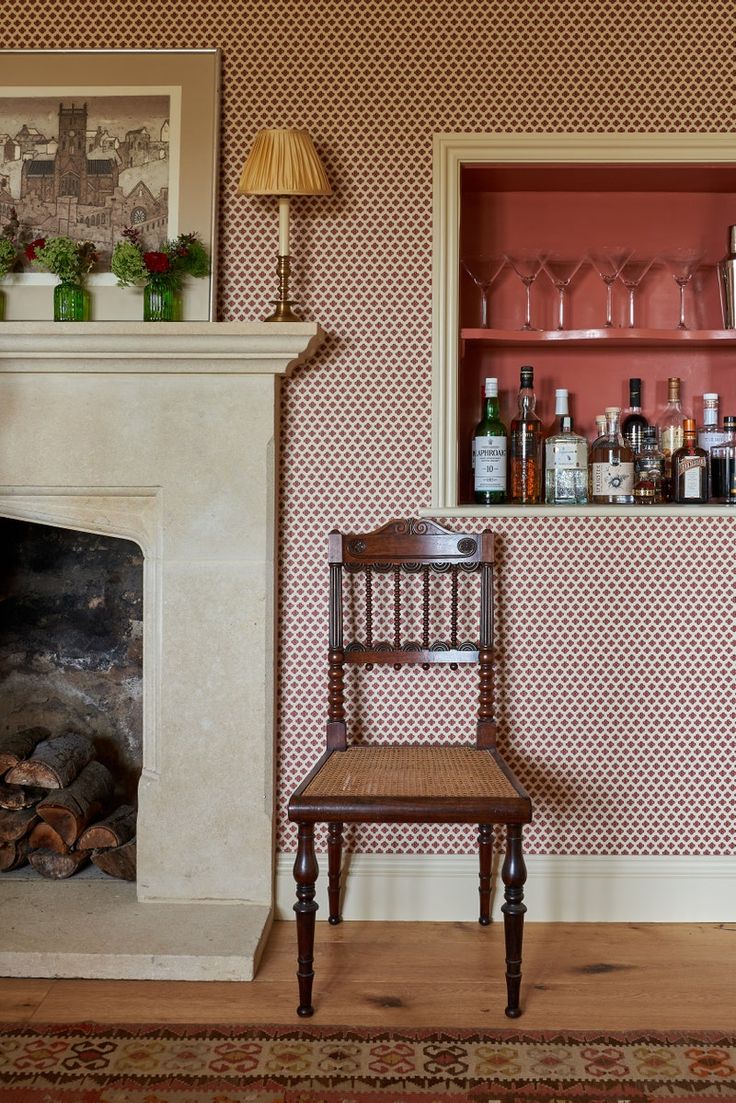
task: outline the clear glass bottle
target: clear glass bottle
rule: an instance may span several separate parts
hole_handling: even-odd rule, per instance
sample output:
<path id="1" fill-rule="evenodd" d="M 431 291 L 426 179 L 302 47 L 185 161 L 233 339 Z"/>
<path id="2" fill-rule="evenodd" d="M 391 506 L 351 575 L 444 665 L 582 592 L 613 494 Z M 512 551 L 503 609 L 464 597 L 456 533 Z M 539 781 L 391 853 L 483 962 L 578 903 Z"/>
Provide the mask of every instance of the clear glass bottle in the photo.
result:
<path id="1" fill-rule="evenodd" d="M 649 425 L 648 421 L 642 412 L 641 401 L 641 391 L 642 387 L 640 378 L 629 378 L 629 407 L 623 417 L 621 424 L 621 430 L 624 440 L 635 454 L 641 450 L 643 430 Z"/>
<path id="2" fill-rule="evenodd" d="M 695 419 L 685 418 L 683 426 L 684 445 L 672 454 L 673 501 L 682 504 L 702 504 L 708 502 L 708 453 L 697 445 L 697 436 Z"/>
<path id="3" fill-rule="evenodd" d="M 719 399 L 718 393 L 703 393 L 703 425 L 697 429 L 697 440 L 698 446 L 708 451 L 714 446 L 722 443 L 724 439 L 723 430 L 719 430 L 718 425 Z"/>
<path id="4" fill-rule="evenodd" d="M 511 422 L 509 439 L 510 465 L 510 502 L 518 504 L 533 504 L 541 502 L 542 472 L 542 428 L 540 419 L 535 412 L 536 398 L 534 391 L 533 367 L 525 365 L 520 368 L 520 388 L 518 396 L 518 414 Z"/>
<path id="5" fill-rule="evenodd" d="M 671 461 L 673 453 L 682 446 L 684 441 L 683 430 L 683 420 L 688 416 L 683 410 L 681 402 L 681 395 L 680 378 L 670 377 L 668 381 L 668 403 L 658 421 L 659 439 L 660 448 L 664 456 L 664 471 L 665 475 L 664 488 L 666 500 L 671 500 L 673 496 L 672 470 Z"/>
<path id="6" fill-rule="evenodd" d="M 573 432 L 573 421 L 568 409 L 568 390 L 559 388 L 556 392 L 555 423 L 545 439 L 545 501 L 549 504 L 585 504 L 588 500 L 588 443 L 585 438 Z"/>
<path id="7" fill-rule="evenodd" d="M 629 504 L 633 502 L 634 466 L 634 454 L 621 436 L 618 409 L 611 408 L 607 413 L 607 428 L 606 437 L 592 447 L 590 457 L 591 481 L 591 501 L 600 504 Z"/>
<path id="8" fill-rule="evenodd" d="M 641 448 L 635 456 L 634 463 L 634 503 L 645 505 L 659 504 L 664 501 L 663 492 L 664 458 L 658 446 L 658 432 L 656 426 L 648 426 L 643 430 Z"/>
<path id="9" fill-rule="evenodd" d="M 507 465 L 507 429 L 501 420 L 498 393 L 498 379 L 486 377 L 484 387 L 484 404 L 483 415 L 474 432 L 472 447 L 472 461 L 474 485 L 474 498 L 476 503 L 487 505 L 503 503 L 506 499 Z"/>

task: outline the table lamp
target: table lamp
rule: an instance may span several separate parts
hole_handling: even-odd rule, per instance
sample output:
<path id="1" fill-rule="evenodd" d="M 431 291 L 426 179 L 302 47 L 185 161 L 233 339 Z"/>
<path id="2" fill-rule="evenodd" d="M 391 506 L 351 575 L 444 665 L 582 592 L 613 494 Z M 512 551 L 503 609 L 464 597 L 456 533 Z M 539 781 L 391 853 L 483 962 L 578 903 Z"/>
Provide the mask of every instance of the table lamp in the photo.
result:
<path id="1" fill-rule="evenodd" d="M 308 132 L 297 129 L 264 129 L 257 133 L 250 153 L 244 165 L 238 189 L 238 193 L 250 195 L 274 195 L 279 199 L 279 249 L 278 262 L 279 298 L 275 302 L 275 310 L 265 321 L 302 321 L 293 311 L 288 296 L 288 287 L 290 268 L 289 245 L 289 204 L 291 196 L 331 195 L 331 187 Z"/>

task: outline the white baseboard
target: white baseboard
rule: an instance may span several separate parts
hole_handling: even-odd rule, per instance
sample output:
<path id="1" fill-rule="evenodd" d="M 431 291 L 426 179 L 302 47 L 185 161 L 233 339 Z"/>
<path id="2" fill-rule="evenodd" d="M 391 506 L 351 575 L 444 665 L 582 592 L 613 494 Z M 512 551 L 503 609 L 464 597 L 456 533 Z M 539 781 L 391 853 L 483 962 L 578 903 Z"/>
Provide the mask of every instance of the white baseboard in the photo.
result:
<path id="1" fill-rule="evenodd" d="M 526 858 L 528 876 L 525 892 L 528 922 L 726 922 L 736 918 L 736 857 L 663 856 L 556 856 L 534 855 Z M 404 855 L 346 854 L 342 868 L 347 870 L 344 887 L 342 914 L 345 920 L 472 921 L 478 916 L 477 859 L 472 855 Z M 276 917 L 282 919 L 292 918 L 294 901 L 293 854 L 282 853 L 277 856 L 276 893 Z M 320 876 L 317 883 L 318 918 L 327 919 L 327 859 L 319 854 Z M 499 919 L 503 895 L 499 864 L 495 870 L 492 915 Z"/>

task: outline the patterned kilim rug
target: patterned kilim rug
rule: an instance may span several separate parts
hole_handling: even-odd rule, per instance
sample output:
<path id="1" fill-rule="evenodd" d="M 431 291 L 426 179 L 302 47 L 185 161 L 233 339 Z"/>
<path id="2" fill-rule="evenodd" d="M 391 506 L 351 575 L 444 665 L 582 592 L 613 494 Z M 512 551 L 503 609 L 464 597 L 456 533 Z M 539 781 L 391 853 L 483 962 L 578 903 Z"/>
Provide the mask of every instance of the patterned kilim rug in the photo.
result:
<path id="1" fill-rule="evenodd" d="M 621 1034 L 495 1031 L 388 1031 L 303 1027 L 170 1026 L 28 1025 L 0 1025 L 0 1103 L 273 1103 L 560 1103 L 719 1103 L 736 1101 L 736 1038 L 719 1033 L 637 1033 Z"/>

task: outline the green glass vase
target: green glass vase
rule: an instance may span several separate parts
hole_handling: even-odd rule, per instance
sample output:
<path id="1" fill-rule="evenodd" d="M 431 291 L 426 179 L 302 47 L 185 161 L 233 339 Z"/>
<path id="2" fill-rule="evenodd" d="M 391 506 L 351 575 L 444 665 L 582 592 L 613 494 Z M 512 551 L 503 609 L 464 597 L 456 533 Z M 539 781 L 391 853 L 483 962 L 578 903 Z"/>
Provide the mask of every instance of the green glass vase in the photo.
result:
<path id="1" fill-rule="evenodd" d="M 5 295 L 4 291 L 0 290 L 0 321 L 4 320 L 5 316 Z"/>
<path id="2" fill-rule="evenodd" d="M 87 294 L 81 284 L 68 280 L 61 280 L 54 289 L 54 321 L 87 321 L 89 316 Z"/>
<path id="3" fill-rule="evenodd" d="M 144 285 L 144 321 L 179 321 L 180 313 L 177 293 L 169 280 L 153 277 Z"/>

